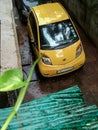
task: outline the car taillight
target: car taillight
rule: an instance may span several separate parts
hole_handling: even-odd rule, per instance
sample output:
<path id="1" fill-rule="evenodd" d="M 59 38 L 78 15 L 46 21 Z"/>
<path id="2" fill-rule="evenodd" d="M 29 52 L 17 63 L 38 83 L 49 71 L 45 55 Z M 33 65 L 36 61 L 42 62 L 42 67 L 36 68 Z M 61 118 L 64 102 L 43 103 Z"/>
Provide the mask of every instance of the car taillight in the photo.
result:
<path id="1" fill-rule="evenodd" d="M 82 51 L 82 46 L 83 45 L 79 44 L 76 50 L 76 59 L 79 55 L 80 57 L 80 55 Z"/>

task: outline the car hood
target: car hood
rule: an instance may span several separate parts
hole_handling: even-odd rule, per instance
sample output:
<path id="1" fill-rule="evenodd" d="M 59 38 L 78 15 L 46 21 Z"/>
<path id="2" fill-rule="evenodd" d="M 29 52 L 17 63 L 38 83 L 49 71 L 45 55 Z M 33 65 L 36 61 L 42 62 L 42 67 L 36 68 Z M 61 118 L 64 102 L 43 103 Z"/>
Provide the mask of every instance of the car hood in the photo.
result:
<path id="1" fill-rule="evenodd" d="M 53 50 L 43 50 L 45 51 L 41 50 L 41 53 L 47 57 L 49 57 L 50 58 L 53 65 L 62 65 L 70 62 L 74 60 L 76 56 L 76 49 L 78 45 L 76 44 L 74 44 L 70 46 L 63 49 Z"/>

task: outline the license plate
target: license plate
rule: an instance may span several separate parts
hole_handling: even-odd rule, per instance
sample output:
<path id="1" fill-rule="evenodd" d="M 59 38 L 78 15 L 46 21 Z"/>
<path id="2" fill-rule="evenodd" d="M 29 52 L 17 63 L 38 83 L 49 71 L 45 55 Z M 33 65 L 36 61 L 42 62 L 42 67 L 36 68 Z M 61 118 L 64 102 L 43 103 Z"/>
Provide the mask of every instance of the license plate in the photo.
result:
<path id="1" fill-rule="evenodd" d="M 57 74 L 69 71 L 73 69 L 73 67 L 67 67 L 69 68 L 65 68 L 57 71 Z"/>

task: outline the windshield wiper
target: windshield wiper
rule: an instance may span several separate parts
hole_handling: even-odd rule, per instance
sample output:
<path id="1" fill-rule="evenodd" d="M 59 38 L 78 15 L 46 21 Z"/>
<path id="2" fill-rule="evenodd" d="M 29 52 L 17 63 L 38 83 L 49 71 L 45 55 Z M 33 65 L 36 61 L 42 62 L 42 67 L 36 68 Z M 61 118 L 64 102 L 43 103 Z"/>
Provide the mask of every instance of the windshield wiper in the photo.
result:
<path id="1" fill-rule="evenodd" d="M 65 46 L 65 42 L 64 44 L 59 44 L 55 46 L 52 47 L 51 45 L 52 50 L 53 49 L 60 49 Z"/>

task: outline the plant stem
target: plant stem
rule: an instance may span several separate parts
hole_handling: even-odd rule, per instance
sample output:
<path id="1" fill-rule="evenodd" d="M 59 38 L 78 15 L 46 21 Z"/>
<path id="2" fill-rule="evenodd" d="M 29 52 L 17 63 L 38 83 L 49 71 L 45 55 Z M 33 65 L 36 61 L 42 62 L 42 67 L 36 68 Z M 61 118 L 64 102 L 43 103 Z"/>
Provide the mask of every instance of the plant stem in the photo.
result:
<path id="1" fill-rule="evenodd" d="M 41 58 L 40 56 L 34 63 L 30 71 L 27 81 L 24 82 L 27 82 L 25 86 L 22 88 L 21 89 L 19 93 L 19 95 L 15 104 L 14 108 L 6 120 L 1 129 L 2 130 L 7 130 L 7 128 L 9 124 L 13 118 L 14 116 L 17 112 L 23 100 L 29 85 L 32 75 L 34 71 L 36 65 L 39 61 Z"/>

